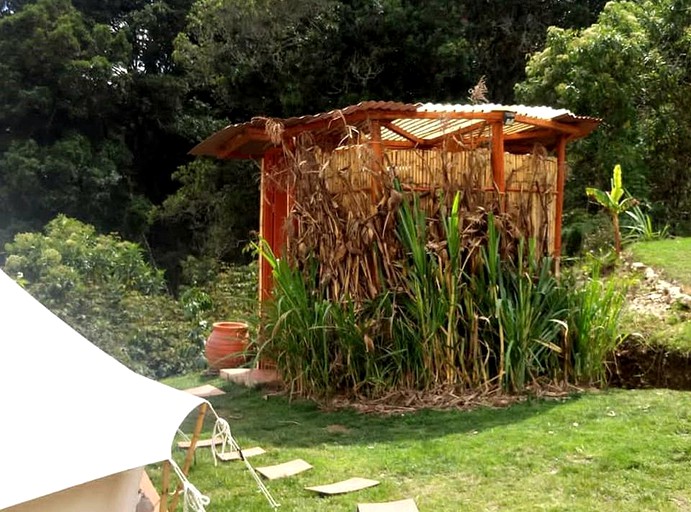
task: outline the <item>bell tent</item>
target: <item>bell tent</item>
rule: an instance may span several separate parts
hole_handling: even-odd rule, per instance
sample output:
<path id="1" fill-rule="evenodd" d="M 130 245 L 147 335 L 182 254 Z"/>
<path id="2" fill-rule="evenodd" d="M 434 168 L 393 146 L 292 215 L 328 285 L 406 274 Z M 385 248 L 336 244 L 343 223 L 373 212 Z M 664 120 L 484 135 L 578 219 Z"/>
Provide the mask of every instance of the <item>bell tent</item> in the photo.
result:
<path id="1" fill-rule="evenodd" d="M 6 512 L 61 511 L 80 512 L 85 511 L 133 512 L 137 506 L 140 479 L 145 465 L 171 459 L 171 446 L 177 430 L 186 416 L 203 403 L 203 399 L 138 375 L 92 344 L 37 301 L 0 270 L 0 401 L 3 413 L 0 423 L 0 435 L 3 445 L 0 467 L 0 510 Z"/>

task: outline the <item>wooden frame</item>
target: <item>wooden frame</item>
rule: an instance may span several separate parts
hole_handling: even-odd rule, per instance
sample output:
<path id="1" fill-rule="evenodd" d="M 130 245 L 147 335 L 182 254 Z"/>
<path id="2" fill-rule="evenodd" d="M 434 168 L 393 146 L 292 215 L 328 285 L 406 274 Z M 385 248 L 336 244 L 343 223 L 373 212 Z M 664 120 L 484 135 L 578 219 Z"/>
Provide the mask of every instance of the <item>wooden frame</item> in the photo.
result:
<path id="1" fill-rule="evenodd" d="M 362 133 L 367 134 L 375 157 L 375 171 L 384 169 L 385 151 L 405 149 L 459 151 L 471 150 L 488 145 L 490 152 L 493 187 L 500 195 L 502 208 L 506 208 L 509 200 L 504 156 L 506 151 L 521 153 L 529 152 L 536 143 L 556 152 L 557 160 L 556 193 L 556 216 L 553 229 L 553 251 L 558 271 L 561 248 L 561 226 L 566 168 L 566 145 L 569 140 L 583 137 L 595 129 L 599 120 L 556 111 L 553 119 L 540 117 L 544 110 L 518 106 L 519 112 L 512 112 L 513 107 L 497 107 L 492 110 L 459 106 L 444 107 L 432 105 L 420 109 L 418 104 L 380 103 L 373 102 L 318 115 L 283 120 L 284 128 L 281 136 L 284 144 L 294 144 L 294 137 L 308 131 L 327 146 L 342 139 L 339 132 L 345 132 L 346 126 L 354 126 Z M 261 185 L 260 234 L 278 257 L 286 241 L 285 222 L 290 212 L 292 201 L 290 192 L 277 184 L 272 175 L 280 164 L 283 149 L 274 143 L 265 131 L 266 119 L 255 119 L 249 123 L 229 127 L 214 135 L 192 151 L 197 154 L 211 154 L 223 158 L 261 158 Z M 418 122 L 401 123 L 405 129 L 395 122 L 406 120 L 468 120 L 470 124 L 439 135 L 439 131 Z M 266 258 L 260 257 L 259 274 L 259 297 L 262 302 L 270 297 L 272 284 L 272 270 Z M 380 192 L 374 179 L 368 190 L 373 201 L 379 201 Z M 383 128 L 403 139 L 389 140 L 382 137 Z M 508 123 L 506 112 L 512 113 Z"/>

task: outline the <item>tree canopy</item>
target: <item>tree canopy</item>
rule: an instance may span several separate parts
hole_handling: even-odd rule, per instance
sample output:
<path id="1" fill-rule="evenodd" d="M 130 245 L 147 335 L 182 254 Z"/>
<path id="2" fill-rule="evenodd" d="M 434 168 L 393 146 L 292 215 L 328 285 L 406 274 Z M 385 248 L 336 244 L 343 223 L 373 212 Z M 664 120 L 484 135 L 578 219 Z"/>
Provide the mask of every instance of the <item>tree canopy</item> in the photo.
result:
<path id="1" fill-rule="evenodd" d="M 688 230 L 691 217 L 691 116 L 686 114 L 691 104 L 691 11 L 685 0 L 627 0 L 608 3 L 594 25 L 582 30 L 550 28 L 544 50 L 533 55 L 528 62 L 525 81 L 517 85 L 516 92 L 520 101 L 566 107 L 578 112 L 602 117 L 604 123 L 597 132 L 578 144 L 573 155 L 572 191 L 580 194 L 586 185 L 604 186 L 614 165 L 620 162 L 627 171 L 627 185 L 631 193 L 654 203 L 660 215 L 677 222 L 679 228 Z"/>

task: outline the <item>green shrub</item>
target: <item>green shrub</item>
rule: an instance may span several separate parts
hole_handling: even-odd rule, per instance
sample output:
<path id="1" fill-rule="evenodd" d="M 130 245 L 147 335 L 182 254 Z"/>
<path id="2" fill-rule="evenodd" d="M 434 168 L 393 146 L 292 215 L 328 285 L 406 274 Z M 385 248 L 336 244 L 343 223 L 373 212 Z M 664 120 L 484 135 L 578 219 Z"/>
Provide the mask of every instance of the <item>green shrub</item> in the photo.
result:
<path id="1" fill-rule="evenodd" d="M 64 216 L 58 216 L 46 226 L 45 233 L 24 233 L 16 235 L 13 242 L 6 245 L 8 255 L 4 271 L 19 279 L 32 295 L 92 342 L 124 363 L 143 374 L 160 377 L 182 372 L 199 365 L 206 325 L 203 315 L 211 308 L 210 304 L 193 306 L 191 299 L 194 292 L 188 291 L 180 303 L 167 293 L 162 272 L 150 265 L 137 244 L 119 239 L 116 235 L 98 235 L 93 227 Z M 198 300 L 202 292 L 195 292 Z"/>

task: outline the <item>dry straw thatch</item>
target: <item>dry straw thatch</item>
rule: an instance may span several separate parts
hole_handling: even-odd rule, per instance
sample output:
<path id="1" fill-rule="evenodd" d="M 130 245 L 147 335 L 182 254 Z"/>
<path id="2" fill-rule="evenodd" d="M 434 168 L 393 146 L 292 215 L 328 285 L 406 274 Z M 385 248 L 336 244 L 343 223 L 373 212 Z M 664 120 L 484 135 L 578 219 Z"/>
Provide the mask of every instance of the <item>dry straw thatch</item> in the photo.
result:
<path id="1" fill-rule="evenodd" d="M 285 254 L 295 266 L 304 267 L 309 257 L 317 260 L 319 268 L 319 285 L 328 299 L 361 301 L 375 298 L 383 289 L 396 290 L 400 284 L 402 249 L 396 233 L 397 211 L 403 201 L 412 201 L 413 195 L 427 215 L 428 247 L 431 251 L 443 248 L 445 243 L 439 212 L 448 211 L 456 194 L 460 194 L 462 247 L 470 253 L 482 245 L 486 237 L 488 213 L 492 213 L 502 235 L 502 250 L 507 258 L 516 252 L 518 238 L 535 239 L 537 254 L 548 254 L 554 247 L 556 180 L 556 161 L 538 146 L 531 155 L 505 154 L 506 192 L 500 195 L 493 183 L 489 149 L 477 148 L 464 151 L 448 151 L 443 148 L 386 150 L 379 161 L 372 144 L 353 128 L 349 128 L 343 140 L 329 144 L 316 140 L 309 134 L 301 134 L 290 147 L 284 146 L 283 158 L 270 177 L 278 188 L 290 190 L 291 210 L 285 224 L 286 236 Z M 280 127 L 272 126 L 272 136 L 280 132 Z"/>

